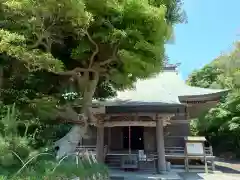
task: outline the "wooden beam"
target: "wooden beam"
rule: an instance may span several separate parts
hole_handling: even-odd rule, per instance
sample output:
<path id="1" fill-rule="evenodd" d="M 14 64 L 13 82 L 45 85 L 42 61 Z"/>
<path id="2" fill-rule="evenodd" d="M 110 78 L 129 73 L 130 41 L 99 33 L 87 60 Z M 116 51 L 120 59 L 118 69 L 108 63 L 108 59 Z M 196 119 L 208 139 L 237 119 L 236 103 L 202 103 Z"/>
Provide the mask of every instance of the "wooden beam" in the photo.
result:
<path id="1" fill-rule="evenodd" d="M 199 104 L 204 104 L 213 103 L 217 103 L 221 100 L 218 99 L 216 100 L 203 100 L 199 101 L 201 100 L 197 101 L 193 101 L 195 100 L 189 101 L 181 101 L 182 103 L 188 106 Z"/>
<path id="2" fill-rule="evenodd" d="M 140 112 L 138 113 L 124 113 L 110 114 L 106 114 L 105 120 L 106 119 L 110 120 L 112 116 L 113 117 L 124 117 L 122 116 L 130 117 L 134 117 L 136 119 L 138 117 L 149 117 L 154 120 L 156 120 L 156 115 L 157 114 L 157 117 L 160 119 L 169 119 L 171 117 L 175 116 L 175 114 L 163 113 L 145 113 Z M 175 113 L 178 115 L 181 113 Z"/>
<path id="3" fill-rule="evenodd" d="M 141 121 L 113 121 L 115 122 L 111 121 L 113 122 L 104 122 L 104 126 L 107 127 L 111 127 L 126 126 L 143 126 L 150 127 L 154 127 L 156 126 L 156 122 L 154 121 L 148 121 L 150 122 L 146 121 L 147 122 Z"/>
<path id="4" fill-rule="evenodd" d="M 105 107 L 101 106 L 102 107 L 91 107 L 89 108 L 92 113 L 95 114 L 105 114 L 106 110 L 105 112 Z"/>
<path id="5" fill-rule="evenodd" d="M 137 126 L 152 127 L 156 127 L 156 121 L 113 121 L 111 122 L 104 122 L 104 127 L 112 127 L 127 126 Z M 165 126 L 169 123 L 166 121 L 163 122 L 164 126 Z"/>
<path id="6" fill-rule="evenodd" d="M 140 113 L 124 113 L 110 114 L 106 114 L 106 116 L 109 120 L 111 117 L 120 117 L 127 116 L 136 117 L 147 116 L 153 119 L 155 117 L 155 113 L 144 113 L 138 112 Z"/>
<path id="7" fill-rule="evenodd" d="M 170 120 L 169 123 L 172 124 L 186 124 L 190 123 L 191 120 Z"/>

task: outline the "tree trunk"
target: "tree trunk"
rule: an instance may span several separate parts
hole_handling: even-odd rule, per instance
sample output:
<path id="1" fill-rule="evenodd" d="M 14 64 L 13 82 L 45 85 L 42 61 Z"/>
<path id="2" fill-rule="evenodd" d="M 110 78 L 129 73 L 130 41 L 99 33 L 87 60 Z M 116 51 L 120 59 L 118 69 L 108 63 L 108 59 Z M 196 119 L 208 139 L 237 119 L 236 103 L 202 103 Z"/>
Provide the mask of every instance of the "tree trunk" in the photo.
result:
<path id="1" fill-rule="evenodd" d="M 0 100 L 1 98 L 1 94 L 2 88 L 1 90 L 3 83 L 3 68 L 0 64 Z"/>
<path id="2" fill-rule="evenodd" d="M 96 89 L 99 79 L 99 75 L 96 73 L 94 76 L 93 80 L 89 80 L 89 73 L 85 73 L 84 77 L 84 81 L 80 80 L 80 76 L 77 77 L 79 88 L 83 94 L 83 97 L 81 107 L 80 116 L 79 114 L 76 118 L 76 115 L 74 120 L 84 121 L 83 126 L 78 125 L 74 125 L 70 131 L 62 138 L 55 143 L 55 147 L 58 147 L 57 155 L 57 159 L 61 158 L 65 156 L 75 152 L 77 146 L 82 138 L 88 138 L 88 127 L 89 123 L 88 120 L 91 116 L 89 111 L 89 107 L 90 107 L 92 103 L 92 99 Z"/>

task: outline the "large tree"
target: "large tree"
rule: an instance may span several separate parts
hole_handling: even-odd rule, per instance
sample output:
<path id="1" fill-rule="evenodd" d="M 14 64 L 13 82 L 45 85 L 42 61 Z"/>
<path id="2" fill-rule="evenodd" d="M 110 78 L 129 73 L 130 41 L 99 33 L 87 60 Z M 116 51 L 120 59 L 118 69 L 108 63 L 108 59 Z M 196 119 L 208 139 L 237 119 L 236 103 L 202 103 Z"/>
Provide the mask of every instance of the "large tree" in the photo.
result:
<path id="1" fill-rule="evenodd" d="M 116 90 L 132 87 L 133 83 L 138 79 L 146 78 L 157 73 L 161 70 L 165 58 L 164 45 L 172 38 L 174 24 L 184 21 L 184 14 L 181 8 L 181 0 L 68 0 L 24 0 L 1 0 L 0 8 L 1 18 L 0 16 L 1 28 L 0 32 L 1 74 L 0 83 L 3 87 L 2 97 L 5 101 L 9 100 L 7 94 L 14 94 L 13 90 L 22 85 L 24 90 L 15 92 L 15 99 L 19 100 L 20 96 L 26 96 L 28 100 L 23 100 L 22 104 L 30 106 L 36 110 L 43 111 L 41 104 L 45 98 L 47 103 L 52 102 L 51 107 L 47 108 L 48 116 L 51 108 L 52 119 L 67 119 L 82 122 L 82 126 L 76 125 L 71 130 L 60 142 L 60 149 L 64 149 L 66 153 L 74 150 L 80 138 L 87 135 L 88 119 L 94 118 L 89 110 L 94 95 L 104 97 L 114 94 Z M 80 116 L 76 113 L 68 103 L 62 104 L 60 109 L 52 108 L 59 104 L 60 92 L 59 88 L 72 87 L 77 93 L 78 101 L 81 105 Z M 31 87 L 26 91 L 29 81 Z M 48 85 L 43 86 L 43 82 Z"/>

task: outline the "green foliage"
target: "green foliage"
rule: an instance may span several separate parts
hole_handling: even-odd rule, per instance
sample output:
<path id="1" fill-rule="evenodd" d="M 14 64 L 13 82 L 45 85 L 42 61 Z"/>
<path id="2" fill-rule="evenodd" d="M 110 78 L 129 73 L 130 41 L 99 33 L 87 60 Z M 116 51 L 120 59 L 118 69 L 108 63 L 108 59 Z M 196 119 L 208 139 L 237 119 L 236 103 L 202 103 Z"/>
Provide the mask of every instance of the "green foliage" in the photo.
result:
<path id="1" fill-rule="evenodd" d="M 33 163 L 31 163 L 32 159 L 31 159 L 25 163 L 24 164 L 21 169 L 20 169 L 11 176 L 10 175 L 10 179 L 27 178 L 32 179 L 32 177 L 34 177 L 33 179 L 49 179 L 66 178 L 66 179 L 79 177 L 81 179 L 90 179 L 88 180 L 99 178 L 97 179 L 103 180 L 108 179 L 108 169 L 103 165 L 93 161 L 94 159 L 89 155 L 72 155 L 67 157 L 67 156 L 62 159 L 58 161 L 55 160 L 51 158 L 47 158 L 47 154 L 37 154 L 38 158 L 42 155 L 41 159 L 37 158 L 39 159 Z"/>
<path id="2" fill-rule="evenodd" d="M 208 137 L 218 151 L 235 151 L 238 156 L 240 156 L 239 152 L 240 144 L 240 103 L 239 76 L 240 60 L 239 56 L 240 50 L 240 43 L 238 42 L 233 50 L 228 54 L 222 55 L 206 66 L 200 70 L 192 73 L 187 81 L 190 85 L 202 87 L 207 88 L 226 88 L 231 90 L 229 94 L 221 100 L 217 107 L 211 109 L 196 120 L 193 120 L 191 125 L 194 134 L 198 134 L 203 135 Z"/>
<path id="3" fill-rule="evenodd" d="M 5 55 L 6 65 L 12 63 L 15 65 L 23 64 L 17 74 L 25 72 L 36 72 L 44 70 L 42 74 L 52 72 L 58 74 L 63 71 L 70 70 L 78 67 L 86 70 L 91 69 L 98 72 L 102 79 L 98 86 L 102 95 L 108 96 L 104 94 L 115 95 L 112 88 L 117 88 L 130 87 L 139 78 L 146 78 L 160 71 L 165 57 L 164 45 L 171 37 L 173 33 L 173 25 L 183 21 L 184 14 L 181 8 L 181 0 L 154 0 L 150 1 L 142 0 L 126 0 L 122 1 L 114 0 L 89 0 L 91 1 L 79 0 L 68 1 L 50 0 L 43 1 L 31 0 L 22 1 L 16 0 L 1 0 L 1 10 L 0 8 L 2 27 L 0 34 L 0 52 Z M 61 78 L 55 78 L 51 81 L 45 81 L 45 87 L 54 87 L 50 85 L 55 84 Z M 46 93 L 52 92 L 53 89 L 47 88 Z M 32 74 L 24 73 L 28 76 L 32 76 Z M 34 73 L 34 76 L 41 76 L 38 74 Z M 21 81 L 27 81 L 24 77 Z M 62 81 L 66 81 L 69 77 Z"/>
<path id="4" fill-rule="evenodd" d="M 11 173 L 2 171 L 0 173 L 0 179 L 21 180 L 27 180 L 25 179 L 34 180 L 44 180 L 65 179 L 74 178 L 78 177 L 81 179 L 89 179 L 89 180 L 97 178 L 101 180 L 106 180 L 109 178 L 108 169 L 103 165 L 92 161 L 91 155 L 89 158 L 82 156 L 64 157 L 64 160 L 57 161 L 51 158 L 48 158 L 50 154 L 48 155 L 42 154 L 42 158 L 38 158 L 41 154 L 37 154 L 35 159 L 31 159 L 23 163 L 22 168 L 11 171 Z M 79 158 L 78 163 L 76 163 L 76 158 Z M 37 159 L 37 161 L 34 160 Z"/>
<path id="5" fill-rule="evenodd" d="M 46 158 L 46 155 L 53 157 L 53 155 L 46 153 L 40 153 L 32 148 L 31 141 L 36 137 L 27 136 L 28 133 L 26 128 L 24 136 L 19 135 L 18 126 L 20 122 L 19 117 L 19 111 L 15 107 L 15 105 L 6 107 L 6 113 L 0 121 L 1 125 L 0 144 L 0 175 L 6 175 L 1 177 L 3 179 L 44 179 L 55 179 L 59 177 L 65 178 L 74 177 L 88 178 L 91 179 L 99 174 L 105 179 L 108 177 L 108 172 L 106 167 L 98 163 L 94 163 L 90 155 L 81 157 L 77 156 L 73 158 L 69 157 L 64 157 L 66 160 L 57 161 L 51 158 Z M 78 158 L 78 166 L 75 162 L 76 158 Z M 43 155 L 43 158 L 39 157 Z M 90 161 L 88 160 L 90 157 Z"/>
<path id="6" fill-rule="evenodd" d="M 145 78 L 160 71 L 165 56 L 164 51 L 164 44 L 169 40 L 173 33 L 172 27 L 175 24 L 183 21 L 184 14 L 181 8 L 181 0 L 154 0 L 150 1 L 140 0 L 126 0 L 122 1 L 114 0 L 92 0 L 88 1 L 82 0 L 67 1 L 51 0 L 42 1 L 30 0 L 23 1 L 15 0 L 1 0 L 0 14 L 1 14 L 0 48 L 5 69 L 4 76 L 6 79 L 10 77 L 9 81 L 3 83 L 13 85 L 17 80 L 17 86 L 7 88 L 2 96 L 8 98 L 10 94 L 14 93 L 16 98 L 25 101 L 25 97 L 37 92 L 36 96 L 44 94 L 50 94 L 58 92 L 71 77 L 63 77 L 55 76 L 48 72 L 53 72 L 57 74 L 63 71 L 70 70 L 78 67 L 86 70 L 90 68 L 100 73 L 100 82 L 95 94 L 99 98 L 116 95 L 114 88 L 130 87 L 139 78 Z M 35 87 L 40 85 L 44 88 Z M 17 67 L 17 70 L 10 67 Z M 26 85 L 24 88 L 22 84 Z M 19 77 L 20 74 L 24 75 Z"/>
<path id="7" fill-rule="evenodd" d="M 31 139 L 26 136 L 20 136 L 18 133 L 19 113 L 17 109 L 16 110 L 15 105 L 11 106 L 13 107 L 7 107 L 7 111 L 6 116 L 2 118 L 0 122 L 1 124 L 1 133 L 0 137 L 1 141 L 0 148 L 1 149 L 0 154 L 0 166 L 5 167 L 20 166 L 21 162 L 19 158 L 24 159 L 28 158 L 30 154 L 33 150 L 29 144 L 30 144 L 30 140 Z"/>
<path id="8" fill-rule="evenodd" d="M 183 13 L 181 9 L 181 1 L 177 0 L 164 1 L 126 0 L 122 1 L 112 0 L 87 0 L 61 1 L 57 0 L 37 1 L 2 0 L 1 8 L 3 15 L 1 19 L 3 23 L 1 32 L 0 33 L 1 45 L 0 51 L 10 57 L 22 61 L 29 71 L 37 71 L 41 69 L 57 73 L 67 69 L 72 69 L 76 67 L 86 68 L 90 67 L 100 72 L 104 77 L 108 73 L 113 85 L 121 86 L 127 82 L 127 85 L 131 85 L 137 78 L 145 78 L 152 74 L 159 72 L 162 66 L 164 55 L 164 45 L 173 34 L 172 26 L 176 23 L 183 21 Z M 131 73 L 131 78 L 128 77 Z"/>
<path id="9" fill-rule="evenodd" d="M 185 19 L 181 0 L 154 0 L 150 1 L 142 0 L 73 0 L 69 1 L 61 0 L 46 0 L 42 1 L 36 0 L 0 0 L 0 19 L 1 23 L 0 38 L 0 69 L 4 71 L 0 76 L 0 97 L 3 103 L 7 105 L 15 103 L 20 112 L 19 119 L 32 131 L 38 130 L 36 136 L 43 134 L 45 127 L 53 123 L 59 111 L 63 111 L 65 105 L 70 103 L 64 100 L 62 94 L 71 87 L 71 92 L 79 94 L 70 101 L 84 97 L 84 93 L 90 91 L 88 85 L 96 74 L 100 75 L 93 98 L 102 99 L 115 96 L 118 89 L 131 87 L 138 78 L 146 78 L 160 71 L 165 57 L 164 44 L 171 39 L 173 32 L 173 26 L 177 23 L 181 23 Z M 82 78 L 79 84 L 79 72 Z M 78 73 L 72 70 L 79 68 Z M 87 70 L 89 77 L 85 76 Z M 69 118 L 65 114 L 64 119 Z"/>
<path id="10" fill-rule="evenodd" d="M 187 81 L 190 85 L 199 87 L 208 88 L 217 88 L 219 83 L 218 80 L 219 76 L 223 73 L 223 70 L 210 65 L 207 65 L 201 69 L 197 71 L 194 71 L 190 76 Z M 220 88 L 222 88 L 221 86 Z"/>
<path id="11" fill-rule="evenodd" d="M 65 113 L 66 109 L 74 103 L 84 103 L 85 97 L 89 95 L 88 99 L 103 99 L 115 96 L 117 90 L 131 87 L 136 80 L 146 78 L 159 72 L 163 66 L 163 61 L 166 56 L 164 46 L 173 37 L 173 28 L 176 23 L 182 23 L 185 17 L 182 8 L 182 4 L 180 0 L 88 0 L 46 0 L 42 1 L 36 0 L 0 0 L 0 19 L 1 23 L 0 36 L 0 98 L 4 107 L 0 113 L 2 120 L 2 135 L 1 148 L 5 149 L 8 153 L 3 154 L 1 162 L 3 166 L 11 166 L 16 162 L 16 157 L 11 151 L 17 152 L 24 158 L 28 158 L 34 151 L 49 144 L 64 134 L 65 130 L 69 129 L 69 125 L 59 126 L 56 122 L 59 118 L 68 119 L 75 112 Z M 13 111 L 4 106 L 15 104 Z M 97 87 L 91 86 L 96 81 Z M 15 144 L 20 141 L 20 145 Z M 11 135 L 5 133 L 13 133 Z"/>

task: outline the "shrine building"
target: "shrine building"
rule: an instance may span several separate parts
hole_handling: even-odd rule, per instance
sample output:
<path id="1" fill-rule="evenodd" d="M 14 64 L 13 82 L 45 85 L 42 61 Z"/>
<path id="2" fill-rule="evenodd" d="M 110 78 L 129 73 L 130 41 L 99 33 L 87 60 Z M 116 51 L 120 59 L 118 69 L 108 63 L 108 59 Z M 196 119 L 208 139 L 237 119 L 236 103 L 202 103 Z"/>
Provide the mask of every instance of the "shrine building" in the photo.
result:
<path id="1" fill-rule="evenodd" d="M 226 94 L 229 90 L 215 89 L 209 89 L 189 86 L 181 79 L 176 65 L 166 65 L 163 71 L 156 76 L 145 80 L 140 80 L 136 82 L 136 88 L 132 90 L 127 90 L 123 92 L 119 92 L 116 98 L 102 103 L 102 111 L 96 109 L 103 119 L 93 127 L 93 133 L 90 139 L 82 139 L 83 146 L 88 147 L 95 147 L 98 160 L 107 163 L 110 167 L 121 168 L 122 164 L 121 160 L 124 155 L 137 155 L 140 149 L 145 156 L 153 154 L 157 157 L 156 164 L 156 168 L 159 172 L 163 172 L 167 170 L 166 162 L 171 157 L 172 149 L 184 148 L 184 138 L 190 135 L 190 121 L 198 116 L 205 111 L 215 106 L 222 96 Z"/>

